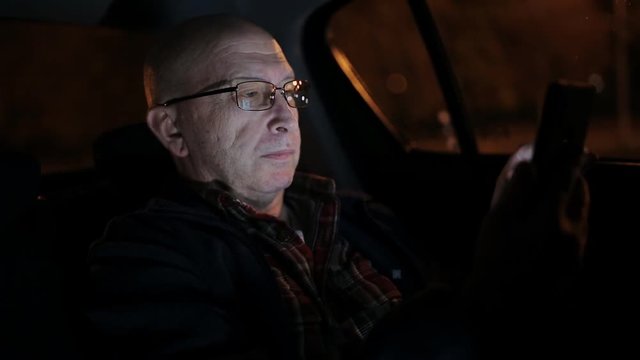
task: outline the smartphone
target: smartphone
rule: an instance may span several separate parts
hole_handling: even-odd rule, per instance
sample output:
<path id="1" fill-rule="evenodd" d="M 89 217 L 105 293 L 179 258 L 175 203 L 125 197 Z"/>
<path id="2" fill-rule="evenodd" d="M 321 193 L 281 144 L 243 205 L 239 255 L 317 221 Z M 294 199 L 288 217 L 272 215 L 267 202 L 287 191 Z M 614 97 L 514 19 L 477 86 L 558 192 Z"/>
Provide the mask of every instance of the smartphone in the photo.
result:
<path id="1" fill-rule="evenodd" d="M 545 96 L 542 112 L 535 140 L 532 161 L 539 179 L 548 185 L 564 191 L 569 189 L 574 177 L 573 173 L 580 164 L 584 151 L 586 136 L 594 98 L 596 91 L 594 86 L 588 83 L 571 81 L 562 79 L 551 82 L 548 86 Z"/>

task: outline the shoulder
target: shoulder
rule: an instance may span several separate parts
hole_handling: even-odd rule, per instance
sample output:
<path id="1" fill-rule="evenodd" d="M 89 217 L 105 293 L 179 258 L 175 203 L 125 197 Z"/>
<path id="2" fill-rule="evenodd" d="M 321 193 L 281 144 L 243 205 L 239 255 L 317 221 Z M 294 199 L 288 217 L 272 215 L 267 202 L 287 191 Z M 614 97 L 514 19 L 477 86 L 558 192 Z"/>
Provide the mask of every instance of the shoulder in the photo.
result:
<path id="1" fill-rule="evenodd" d="M 370 234 L 384 237 L 389 235 L 398 236 L 404 230 L 398 219 L 390 208 L 379 202 L 366 193 L 354 191 L 341 191 L 336 194 L 339 200 L 340 205 L 339 224 L 339 229 L 359 229 Z"/>
<path id="2" fill-rule="evenodd" d="M 195 207 L 160 198 L 151 200 L 145 208 L 112 219 L 106 228 L 101 238 L 92 245 L 89 252 L 89 260 L 92 264 L 108 258 L 129 261 L 133 260 L 170 262 L 174 264 L 183 263 L 200 264 L 207 267 L 207 258 L 231 259 L 242 253 L 248 253 L 249 249 L 243 247 L 243 239 L 246 235 L 241 229 L 226 221 L 213 210 L 205 207 Z"/>
<path id="3" fill-rule="evenodd" d="M 337 193 L 340 202 L 341 210 L 341 218 L 347 221 L 358 222 L 373 222 L 385 228 L 400 226 L 398 218 L 390 208 L 380 202 L 376 201 L 373 197 L 365 193 L 357 191 L 342 191 Z"/>
<path id="4" fill-rule="evenodd" d="M 151 199 L 145 208 L 113 218 L 107 226 L 103 238 L 108 238 L 115 241 L 121 238 L 130 240 L 134 237 L 146 238 L 152 235 L 154 239 L 165 237 L 181 237 L 187 235 L 184 233 L 196 233 L 205 231 L 211 235 L 217 235 L 238 233 L 238 229 L 223 218 L 211 208 L 203 206 L 196 207 L 160 198 Z"/>

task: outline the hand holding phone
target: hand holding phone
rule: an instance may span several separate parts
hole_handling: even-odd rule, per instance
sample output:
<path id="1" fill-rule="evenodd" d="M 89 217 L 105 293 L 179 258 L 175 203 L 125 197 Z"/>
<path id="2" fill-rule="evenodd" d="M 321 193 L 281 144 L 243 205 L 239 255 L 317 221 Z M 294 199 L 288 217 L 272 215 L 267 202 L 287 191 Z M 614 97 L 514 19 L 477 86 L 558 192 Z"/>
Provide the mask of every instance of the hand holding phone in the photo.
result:
<path id="1" fill-rule="evenodd" d="M 545 97 L 542 114 L 534 144 L 534 150 L 532 162 L 538 177 L 546 186 L 551 186 L 561 191 L 566 191 L 570 188 L 575 177 L 574 171 L 579 168 L 584 151 L 585 142 L 592 105 L 595 93 L 595 87 L 588 83 L 558 80 L 549 84 Z"/>

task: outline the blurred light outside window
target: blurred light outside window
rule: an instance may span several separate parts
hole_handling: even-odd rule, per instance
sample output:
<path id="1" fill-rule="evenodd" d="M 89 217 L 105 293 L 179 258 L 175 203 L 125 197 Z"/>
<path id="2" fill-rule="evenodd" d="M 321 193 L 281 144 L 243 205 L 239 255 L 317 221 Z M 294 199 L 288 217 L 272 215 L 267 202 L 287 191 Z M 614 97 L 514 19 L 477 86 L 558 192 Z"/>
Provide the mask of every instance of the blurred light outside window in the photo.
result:
<path id="1" fill-rule="evenodd" d="M 496 0 L 491 2 L 468 0 L 428 0 L 457 77 L 481 154 L 509 154 L 521 145 L 533 141 L 547 84 L 558 78 L 592 82 L 598 89 L 586 146 L 601 158 L 640 159 L 640 102 L 632 100 L 640 97 L 640 66 L 640 30 L 640 22 L 631 20 L 638 17 L 640 4 L 630 0 Z M 333 15 L 327 37 L 338 62 L 386 126 L 407 149 L 455 152 L 457 147 L 447 110 L 427 53 L 406 1 L 368 0 L 355 0 Z"/>

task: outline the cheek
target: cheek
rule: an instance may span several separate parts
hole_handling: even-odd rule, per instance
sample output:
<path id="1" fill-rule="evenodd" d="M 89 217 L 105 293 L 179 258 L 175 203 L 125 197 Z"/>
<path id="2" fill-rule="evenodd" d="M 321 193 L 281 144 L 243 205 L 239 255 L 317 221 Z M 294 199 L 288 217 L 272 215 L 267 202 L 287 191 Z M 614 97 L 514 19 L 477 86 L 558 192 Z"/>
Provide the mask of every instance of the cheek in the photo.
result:
<path id="1" fill-rule="evenodd" d="M 201 142 L 208 142 L 208 147 L 221 148 L 221 149 L 230 147 L 234 140 L 234 135 L 235 131 L 233 122 L 228 119 L 234 118 L 229 110 L 218 101 L 200 109 L 197 114 L 196 126 L 194 126 L 195 137 L 199 138 Z"/>
<path id="2" fill-rule="evenodd" d="M 233 145 L 236 149 L 240 150 L 241 149 L 245 152 L 249 152 L 254 151 L 260 138 L 260 134 L 259 129 L 256 128 L 257 124 L 253 124 L 249 122 L 250 123 L 244 123 L 240 126 L 235 127 L 233 130 L 234 143 Z"/>
<path id="3" fill-rule="evenodd" d="M 297 162 L 299 156 L 300 138 L 300 133 L 297 125 L 288 136 L 288 145 L 296 150 L 296 158 L 292 160 L 295 164 L 281 164 L 275 167 L 263 165 L 257 158 L 262 151 L 285 145 L 270 136 L 264 120 L 259 117 L 255 113 L 242 111 L 233 104 L 210 104 L 209 108 L 202 107 L 194 116 L 193 127 L 189 130 L 192 138 L 190 151 L 201 165 L 214 170 L 217 174 L 247 179 L 247 175 L 257 171 L 277 172 L 287 175 Z M 297 123 L 297 114 L 293 114 Z M 234 105 L 231 108 L 224 105 Z"/>
<path id="4" fill-rule="evenodd" d="M 249 153 L 255 151 L 266 131 L 264 124 L 264 120 L 256 117 L 257 113 L 244 111 L 237 108 L 228 112 L 225 119 L 229 119 L 225 122 L 224 129 L 221 129 L 225 134 L 230 145 L 236 152 Z"/>

